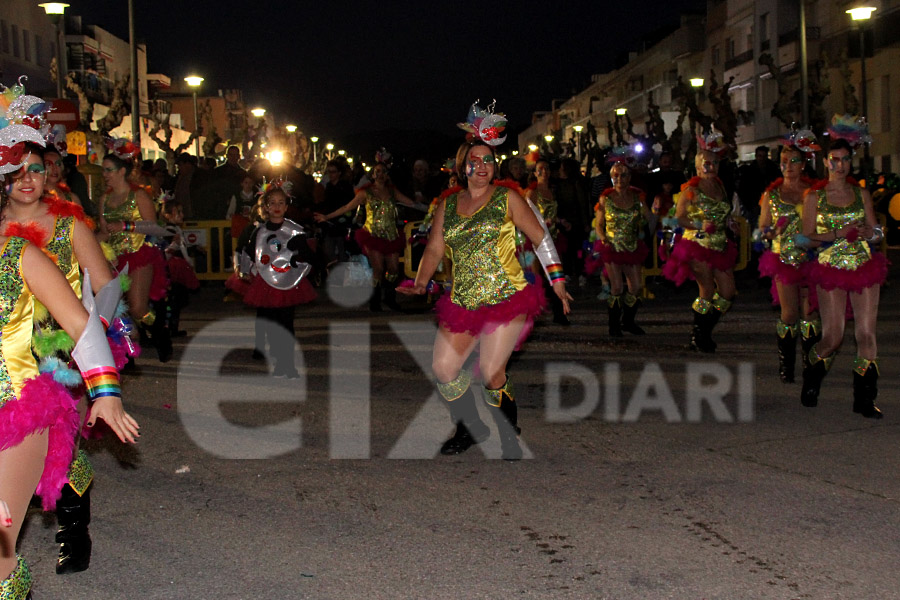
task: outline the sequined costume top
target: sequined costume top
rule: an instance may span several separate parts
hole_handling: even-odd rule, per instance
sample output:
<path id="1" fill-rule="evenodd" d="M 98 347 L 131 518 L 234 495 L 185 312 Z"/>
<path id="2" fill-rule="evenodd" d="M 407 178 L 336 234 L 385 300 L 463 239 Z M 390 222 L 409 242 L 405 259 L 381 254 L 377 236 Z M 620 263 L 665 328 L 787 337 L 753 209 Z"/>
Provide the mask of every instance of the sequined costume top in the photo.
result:
<path id="1" fill-rule="evenodd" d="M 469 310 L 473 310 L 483 306 L 497 304 L 507 299 L 527 285 L 521 266 L 516 257 L 516 229 L 508 212 L 508 188 L 497 186 L 488 201 L 472 215 L 461 215 L 458 211 L 458 193 L 450 196 L 446 199 L 443 232 L 444 241 L 453 265 L 453 285 L 450 298 L 454 303 Z"/>
<path id="2" fill-rule="evenodd" d="M 108 222 L 132 222 L 142 220 L 137 203 L 135 190 L 131 190 L 122 204 L 114 208 L 104 204 L 103 218 Z M 117 256 L 138 251 L 145 241 L 145 235 L 134 232 L 116 232 L 110 234 L 108 242 Z"/>
<path id="3" fill-rule="evenodd" d="M 389 196 L 386 200 L 379 197 L 370 189 L 365 189 L 366 201 L 366 219 L 364 227 L 372 236 L 392 241 L 398 237 L 397 222 L 398 214 L 395 202 L 393 191 L 389 189 Z"/>
<path id="4" fill-rule="evenodd" d="M 786 222 L 780 234 L 776 234 L 771 243 L 771 251 L 778 255 L 781 262 L 788 265 L 797 266 L 807 261 L 808 257 L 806 249 L 797 246 L 794 239 L 795 234 L 802 233 L 802 204 L 796 205 L 783 201 L 780 186 L 766 192 L 766 198 L 773 223 L 777 223 L 784 218 Z"/>
<path id="5" fill-rule="evenodd" d="M 535 189 L 536 204 L 547 225 L 549 231 L 554 241 L 558 236 L 558 204 L 555 199 L 544 196 L 539 189 Z"/>
<path id="6" fill-rule="evenodd" d="M 79 298 L 81 298 L 81 278 L 80 267 L 74 252 L 73 246 L 75 217 L 69 216 L 56 216 L 53 234 L 51 236 L 45 247 L 46 251 L 54 257 L 56 263 L 66 278 L 70 286 Z"/>
<path id="7" fill-rule="evenodd" d="M 731 212 L 731 204 L 724 199 L 718 201 L 704 193 L 699 186 L 685 187 L 681 194 L 691 194 L 692 198 L 687 207 L 687 218 L 693 222 L 700 222 L 711 221 L 715 227 L 715 231 L 709 233 L 701 229 L 686 229 L 683 234 L 683 239 L 692 241 L 706 248 L 720 252 L 725 251 L 728 241 L 726 235 L 727 220 Z M 724 189 L 722 189 L 724 198 Z"/>
<path id="8" fill-rule="evenodd" d="M 604 193 L 605 237 L 605 243 L 610 246 L 617 252 L 633 252 L 637 249 L 643 220 L 642 209 L 642 193 L 636 188 L 629 188 L 627 196 L 631 197 L 631 205 L 625 208 L 619 207 L 614 201 L 610 194 Z"/>
<path id="9" fill-rule="evenodd" d="M 0 251 L 0 334 L 2 341 L 0 345 L 0 407 L 18 396 L 25 381 L 38 375 L 37 363 L 31 353 L 34 301 L 22 274 L 21 261 L 24 250 L 28 242 L 22 238 L 9 237 Z"/>
<path id="10" fill-rule="evenodd" d="M 827 201 L 827 194 L 825 189 L 817 190 L 817 202 L 816 233 L 821 234 L 840 229 L 854 222 L 864 223 L 866 218 L 861 188 L 853 186 L 854 201 L 845 207 L 834 206 Z M 857 239 L 851 242 L 844 238 L 838 237 L 830 246 L 820 249 L 818 256 L 818 263 L 843 270 L 855 270 L 871 258 L 871 253 L 868 242 L 862 239 Z"/>

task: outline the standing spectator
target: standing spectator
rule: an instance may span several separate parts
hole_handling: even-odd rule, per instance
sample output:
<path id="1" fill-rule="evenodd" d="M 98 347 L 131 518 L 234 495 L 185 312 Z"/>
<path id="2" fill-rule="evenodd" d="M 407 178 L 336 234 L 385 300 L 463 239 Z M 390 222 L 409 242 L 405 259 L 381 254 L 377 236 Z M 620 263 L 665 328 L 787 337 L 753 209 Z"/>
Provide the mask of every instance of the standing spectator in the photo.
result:
<path id="1" fill-rule="evenodd" d="M 318 211 L 327 214 L 333 212 L 351 201 L 355 194 L 353 187 L 345 173 L 347 165 L 337 160 L 332 160 L 327 163 L 325 171 L 327 179 L 324 186 L 324 198 L 322 203 L 317 206 Z M 335 217 L 333 221 L 319 223 L 324 235 L 323 248 L 326 265 L 330 265 L 341 260 L 344 254 L 345 238 L 349 231 L 352 219 L 352 213 L 345 213 Z"/>
<path id="2" fill-rule="evenodd" d="M 573 277 L 578 276 L 579 286 L 583 283 L 582 277 L 583 267 L 579 258 L 579 252 L 588 236 L 591 219 L 590 208 L 588 202 L 588 192 L 577 161 L 570 159 L 564 159 L 560 165 L 559 176 L 554 194 L 558 205 L 558 222 L 560 234 L 566 238 L 565 250 L 561 256 L 565 272 Z"/>
<path id="3" fill-rule="evenodd" d="M 196 158 L 186 153 L 181 153 L 176 160 L 177 174 L 175 184 L 175 199 L 182 207 L 184 212 L 185 218 L 193 218 L 192 201 L 192 194 L 195 190 L 193 183 L 194 174 L 196 169 Z"/>
<path id="4" fill-rule="evenodd" d="M 508 160 L 508 172 L 509 178 L 515 181 L 524 191 L 528 186 L 528 181 L 529 177 L 526 162 L 523 158 L 516 156 Z"/>
<path id="5" fill-rule="evenodd" d="M 743 213 L 750 225 L 751 230 L 756 228 L 760 214 L 759 200 L 768 185 L 781 176 L 776 164 L 769 159 L 769 148 L 765 146 L 758 146 L 755 152 L 755 161 L 740 168 L 738 172 L 738 195 Z"/>
<path id="6" fill-rule="evenodd" d="M 62 158 L 64 169 L 62 178 L 68 185 L 71 190 L 81 201 L 86 214 L 93 218 L 97 218 L 97 207 L 90 197 L 89 191 L 86 179 L 77 169 L 77 156 L 72 154 L 68 154 Z"/>
<path id="7" fill-rule="evenodd" d="M 235 145 L 230 145 L 226 151 L 226 160 L 224 164 L 216 168 L 214 172 L 216 179 L 226 179 L 233 183 L 236 187 L 239 187 L 243 178 L 246 174 L 246 170 L 240 166 L 241 153 L 239 147 Z"/>

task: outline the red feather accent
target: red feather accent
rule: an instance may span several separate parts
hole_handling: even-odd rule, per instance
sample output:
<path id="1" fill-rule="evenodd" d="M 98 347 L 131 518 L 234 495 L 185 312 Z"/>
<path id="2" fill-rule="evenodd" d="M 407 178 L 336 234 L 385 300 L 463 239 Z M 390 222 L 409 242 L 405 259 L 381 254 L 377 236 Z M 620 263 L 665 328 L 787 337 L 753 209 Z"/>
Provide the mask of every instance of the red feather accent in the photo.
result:
<path id="1" fill-rule="evenodd" d="M 610 187 L 605 189 L 601 192 L 600 196 L 608 196 L 614 192 L 616 188 L 612 187 Z"/>
<path id="2" fill-rule="evenodd" d="M 495 186 L 503 187 L 515 191 L 521 195 L 525 195 L 520 185 L 515 181 L 511 179 L 504 179 L 493 182 Z"/>
<path id="3" fill-rule="evenodd" d="M 440 195 L 438 199 L 445 199 L 454 194 L 455 194 L 465 189 L 461 186 L 458 185 L 443 191 Z"/>
<path id="4" fill-rule="evenodd" d="M 361 186 L 357 189 L 357 193 L 364 191 L 375 185 L 372 181 Z"/>
<path id="5" fill-rule="evenodd" d="M 63 217 L 74 216 L 78 221 L 86 222 L 86 216 L 82 207 L 72 202 L 63 199 L 57 194 L 53 192 L 44 195 L 43 199 L 48 205 L 48 212 L 54 216 Z"/>
<path id="6" fill-rule="evenodd" d="M 58 182 L 56 186 L 58 190 L 63 191 L 61 192 L 67 193 L 71 192 L 71 189 L 66 182 Z"/>
<path id="7" fill-rule="evenodd" d="M 822 179 L 814 182 L 810 187 L 810 191 L 818 191 L 824 189 L 828 183 L 828 179 Z"/>
<path id="8" fill-rule="evenodd" d="M 533 181 L 529 183 L 527 187 L 527 190 L 536 190 L 538 185 L 537 181 Z"/>
<path id="9" fill-rule="evenodd" d="M 689 188 L 694 187 L 698 187 L 700 183 L 701 178 L 699 176 L 695 176 L 681 186 L 681 192 L 685 191 Z"/>
<path id="10" fill-rule="evenodd" d="M 49 240 L 49 236 L 48 232 L 36 223 L 32 222 L 25 223 L 11 222 L 6 228 L 3 235 L 10 237 L 14 236 L 28 240 L 38 247 L 42 248 Z"/>

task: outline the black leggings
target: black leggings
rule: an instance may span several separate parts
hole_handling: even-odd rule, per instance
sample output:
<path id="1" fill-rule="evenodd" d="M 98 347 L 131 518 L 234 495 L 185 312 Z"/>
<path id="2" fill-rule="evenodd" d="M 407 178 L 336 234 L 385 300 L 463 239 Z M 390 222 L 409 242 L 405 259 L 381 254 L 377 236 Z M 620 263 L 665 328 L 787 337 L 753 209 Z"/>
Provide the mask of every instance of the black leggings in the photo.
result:
<path id="1" fill-rule="evenodd" d="M 274 308 L 262 307 L 257 307 L 256 332 L 256 349 L 264 353 L 267 340 L 269 345 L 271 354 L 274 359 L 276 369 L 280 367 L 289 369 L 294 367 L 294 356 L 295 334 L 294 322 L 295 306 Z"/>

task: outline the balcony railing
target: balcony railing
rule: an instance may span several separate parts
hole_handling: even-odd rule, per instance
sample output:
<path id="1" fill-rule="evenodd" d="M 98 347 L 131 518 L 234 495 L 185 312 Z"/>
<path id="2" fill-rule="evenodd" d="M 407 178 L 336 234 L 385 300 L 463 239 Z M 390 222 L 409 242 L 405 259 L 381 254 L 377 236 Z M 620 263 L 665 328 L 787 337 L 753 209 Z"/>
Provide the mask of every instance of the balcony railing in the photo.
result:
<path id="1" fill-rule="evenodd" d="M 753 51 L 754 50 L 750 49 L 730 59 L 725 61 L 724 67 L 726 71 L 734 68 L 749 61 L 753 60 Z"/>

